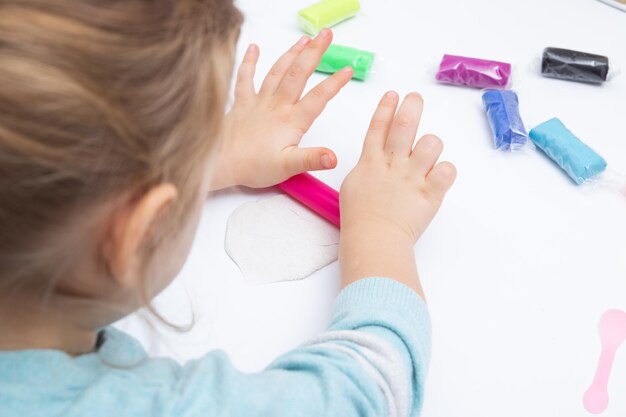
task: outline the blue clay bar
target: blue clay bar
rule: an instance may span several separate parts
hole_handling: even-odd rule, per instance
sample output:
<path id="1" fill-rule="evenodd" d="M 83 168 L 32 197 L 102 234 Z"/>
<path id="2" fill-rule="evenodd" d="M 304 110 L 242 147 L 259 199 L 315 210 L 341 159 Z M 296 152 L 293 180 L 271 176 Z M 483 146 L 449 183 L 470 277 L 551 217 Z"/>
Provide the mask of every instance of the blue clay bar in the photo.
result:
<path id="1" fill-rule="evenodd" d="M 486 90 L 483 94 L 482 99 L 489 121 L 493 136 L 495 147 L 500 150 L 508 151 L 518 149 L 527 143 L 528 139 L 528 135 L 519 112 L 519 104 L 517 95 L 514 91 L 508 90 Z"/>
<path id="2" fill-rule="evenodd" d="M 578 184 L 580 184 L 605 170 L 607 165 L 606 161 L 593 150 L 570 132 L 558 118 L 553 118 L 537 126 L 530 131 L 530 139 L 553 160 Z"/>

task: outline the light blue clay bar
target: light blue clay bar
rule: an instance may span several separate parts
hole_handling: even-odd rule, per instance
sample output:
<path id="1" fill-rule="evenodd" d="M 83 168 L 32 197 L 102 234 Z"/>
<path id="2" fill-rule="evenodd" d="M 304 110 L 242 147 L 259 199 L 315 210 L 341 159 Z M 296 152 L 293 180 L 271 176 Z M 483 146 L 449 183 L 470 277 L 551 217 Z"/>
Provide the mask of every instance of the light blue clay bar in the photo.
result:
<path id="1" fill-rule="evenodd" d="M 565 126 L 558 118 L 553 118 L 533 128 L 529 133 L 531 140 L 553 160 L 578 184 L 580 184 L 605 170 L 607 165 L 606 161 L 593 150 L 579 139 L 570 131 Z"/>

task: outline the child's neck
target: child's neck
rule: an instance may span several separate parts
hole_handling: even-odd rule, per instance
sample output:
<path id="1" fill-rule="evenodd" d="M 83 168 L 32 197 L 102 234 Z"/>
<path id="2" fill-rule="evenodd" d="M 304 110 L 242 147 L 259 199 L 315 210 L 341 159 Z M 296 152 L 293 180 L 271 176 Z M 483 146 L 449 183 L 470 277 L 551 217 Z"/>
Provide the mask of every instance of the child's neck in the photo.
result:
<path id="1" fill-rule="evenodd" d="M 96 330 L 81 327 L 77 322 L 71 320 L 70 316 L 47 309 L 26 308 L 18 302 L 6 302 L 2 300 L 0 304 L 0 350 L 49 349 L 61 350 L 73 355 L 77 355 L 94 351 L 97 337 Z"/>

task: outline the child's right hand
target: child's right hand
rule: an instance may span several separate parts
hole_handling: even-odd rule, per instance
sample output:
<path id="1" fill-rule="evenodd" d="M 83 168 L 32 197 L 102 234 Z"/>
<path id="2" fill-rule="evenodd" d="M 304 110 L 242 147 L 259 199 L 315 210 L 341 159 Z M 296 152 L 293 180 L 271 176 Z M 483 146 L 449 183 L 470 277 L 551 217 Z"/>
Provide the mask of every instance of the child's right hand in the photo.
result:
<path id="1" fill-rule="evenodd" d="M 446 193 L 452 185 L 456 177 L 456 168 L 449 162 L 436 163 L 443 149 L 443 142 L 434 135 L 425 135 L 413 146 L 423 107 L 422 97 L 415 93 L 409 94 L 396 114 L 399 98 L 396 92 L 387 92 L 381 100 L 375 112 L 366 136 L 361 158 L 356 166 L 344 181 L 340 192 L 342 242 L 340 248 L 344 284 L 368 276 L 384 276 L 404 281 L 417 274 L 414 266 L 413 247 L 436 214 Z"/>

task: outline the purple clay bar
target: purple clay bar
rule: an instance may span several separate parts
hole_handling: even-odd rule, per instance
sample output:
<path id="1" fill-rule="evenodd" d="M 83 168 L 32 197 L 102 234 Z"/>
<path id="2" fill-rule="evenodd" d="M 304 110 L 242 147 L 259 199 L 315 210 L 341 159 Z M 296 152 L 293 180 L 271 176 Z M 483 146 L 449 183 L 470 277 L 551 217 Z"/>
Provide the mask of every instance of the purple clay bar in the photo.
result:
<path id="1" fill-rule="evenodd" d="M 506 63 L 473 58 L 450 55 L 445 54 L 443 58 L 436 76 L 437 80 L 443 83 L 466 86 L 477 88 L 499 88 L 506 87 L 509 81 L 511 73 L 511 65 Z"/>

